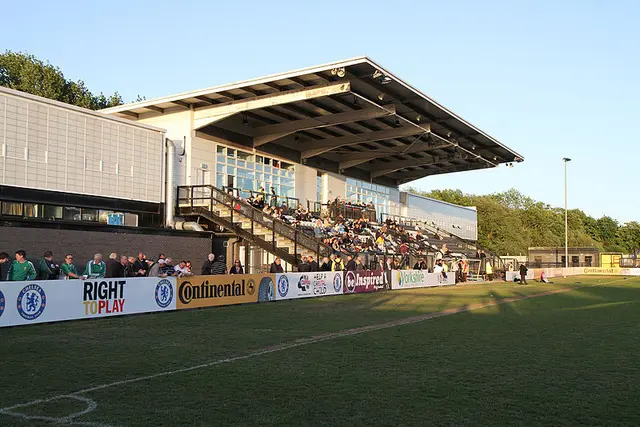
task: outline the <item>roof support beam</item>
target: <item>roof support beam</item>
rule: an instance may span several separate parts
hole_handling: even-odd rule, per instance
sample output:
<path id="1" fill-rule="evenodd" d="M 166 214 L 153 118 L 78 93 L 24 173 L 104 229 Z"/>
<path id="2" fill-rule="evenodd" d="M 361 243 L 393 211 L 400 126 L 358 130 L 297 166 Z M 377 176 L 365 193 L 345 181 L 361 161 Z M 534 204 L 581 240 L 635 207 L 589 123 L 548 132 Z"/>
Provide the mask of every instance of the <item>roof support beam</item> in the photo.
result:
<path id="1" fill-rule="evenodd" d="M 383 108 L 385 109 L 372 108 L 318 116 L 268 126 L 264 126 L 254 129 L 254 147 L 258 147 L 265 144 L 299 131 L 319 128 L 336 125 L 372 119 L 385 116 L 396 115 L 396 110 L 394 105 Z"/>
<path id="2" fill-rule="evenodd" d="M 136 118 L 137 119 L 139 118 L 139 114 L 135 113 L 136 112 L 126 111 L 120 111 L 116 113 Z"/>
<path id="3" fill-rule="evenodd" d="M 162 114 L 164 113 L 164 109 L 161 108 L 156 106 L 150 105 L 145 107 L 144 108 L 157 112 L 158 112 Z"/>
<path id="4" fill-rule="evenodd" d="M 395 172 L 395 171 L 403 169 L 407 167 L 420 166 L 427 166 L 462 158 L 459 154 L 443 156 L 431 156 L 428 158 L 404 160 L 375 165 L 381 168 L 371 172 L 371 179 L 375 178 Z"/>
<path id="5" fill-rule="evenodd" d="M 421 128 L 410 126 L 401 127 L 370 132 L 323 140 L 310 142 L 309 149 L 302 151 L 302 159 L 313 157 L 332 150 L 339 147 L 354 145 L 364 143 L 397 138 L 407 136 L 423 134 L 425 130 L 430 131 L 430 127 Z"/>
<path id="6" fill-rule="evenodd" d="M 435 144 L 426 142 L 422 142 L 412 146 L 407 146 L 404 150 L 384 149 L 372 150 L 360 152 L 355 152 L 352 154 L 347 154 L 340 156 L 340 160 L 339 167 L 341 171 L 375 159 L 397 155 L 411 154 L 450 147 L 450 144 Z"/>
<path id="7" fill-rule="evenodd" d="M 296 89 L 273 94 L 268 94 L 222 103 L 216 105 L 199 108 L 194 113 L 194 126 L 196 130 L 215 122 L 239 113 L 262 108 L 267 108 L 279 105 L 302 101 L 310 99 L 350 92 L 350 82 L 344 80 L 343 82 L 314 86 L 302 89 Z"/>
<path id="8" fill-rule="evenodd" d="M 179 100 L 174 100 L 169 102 L 178 105 L 179 105 L 188 109 L 192 108 L 191 107 L 189 103 Z"/>

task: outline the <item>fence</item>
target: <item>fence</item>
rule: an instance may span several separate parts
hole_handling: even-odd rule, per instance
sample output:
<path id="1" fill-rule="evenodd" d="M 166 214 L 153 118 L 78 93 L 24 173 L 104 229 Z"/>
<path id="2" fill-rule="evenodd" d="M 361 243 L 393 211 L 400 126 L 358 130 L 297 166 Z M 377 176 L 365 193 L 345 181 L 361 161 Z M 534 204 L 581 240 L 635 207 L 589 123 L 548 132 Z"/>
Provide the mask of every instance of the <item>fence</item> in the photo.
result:
<path id="1" fill-rule="evenodd" d="M 453 275 L 446 281 L 437 274 L 426 272 L 367 270 L 366 271 L 259 274 L 172 277 L 166 278 L 106 278 L 86 280 L 66 280 L 11 282 L 0 282 L 0 327 L 133 314 L 249 303 L 260 303 L 290 299 L 305 298 L 421 287 L 454 285 Z"/>

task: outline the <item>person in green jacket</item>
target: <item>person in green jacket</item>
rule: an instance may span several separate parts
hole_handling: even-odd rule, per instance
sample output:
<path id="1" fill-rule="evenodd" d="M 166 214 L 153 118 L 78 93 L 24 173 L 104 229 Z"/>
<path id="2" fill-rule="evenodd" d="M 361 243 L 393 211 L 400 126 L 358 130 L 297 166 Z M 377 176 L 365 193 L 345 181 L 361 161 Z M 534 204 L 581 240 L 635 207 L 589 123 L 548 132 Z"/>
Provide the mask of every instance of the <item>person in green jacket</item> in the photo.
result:
<path id="1" fill-rule="evenodd" d="M 73 263 L 73 254 L 65 254 L 65 262 L 61 265 L 60 269 L 61 273 L 61 279 L 79 279 L 80 277 L 76 267 Z"/>
<path id="2" fill-rule="evenodd" d="M 106 264 L 102 260 L 102 254 L 95 254 L 93 260 L 88 262 L 85 269 L 83 275 L 89 278 L 104 278 L 106 273 Z"/>
<path id="3" fill-rule="evenodd" d="M 54 263 L 53 259 L 53 255 L 51 251 L 46 251 L 43 257 L 37 265 L 38 280 L 56 280 L 59 275 L 59 266 Z"/>
<path id="4" fill-rule="evenodd" d="M 15 259 L 12 263 L 9 269 L 7 277 L 7 281 L 30 281 L 35 279 L 37 275 L 36 271 L 33 265 L 30 261 L 26 260 L 26 252 L 23 250 L 19 250 L 15 252 Z"/>

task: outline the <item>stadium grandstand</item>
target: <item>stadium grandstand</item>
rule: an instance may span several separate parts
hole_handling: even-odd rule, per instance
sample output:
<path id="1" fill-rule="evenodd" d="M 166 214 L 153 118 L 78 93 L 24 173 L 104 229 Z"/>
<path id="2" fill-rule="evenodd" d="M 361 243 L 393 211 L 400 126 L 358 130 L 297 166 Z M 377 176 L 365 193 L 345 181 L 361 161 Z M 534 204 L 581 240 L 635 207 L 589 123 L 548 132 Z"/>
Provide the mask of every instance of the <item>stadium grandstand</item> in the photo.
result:
<path id="1" fill-rule="evenodd" d="M 209 252 L 224 253 L 227 260 L 242 259 L 248 273 L 263 271 L 276 256 L 282 259 L 286 270 L 295 270 L 302 256 L 365 255 L 365 262 L 372 265 L 389 256 L 404 265 L 441 258 L 480 258 L 485 255 L 477 245 L 477 213 L 473 207 L 458 206 L 401 191 L 399 185 L 432 175 L 486 169 L 523 161 L 523 157 L 418 91 L 365 56 L 246 81 L 119 106 L 94 112 L 0 87 L 0 133 L 2 137 L 0 199 L 4 230 L 3 245 L 10 247 L 34 246 L 36 252 L 52 249 L 64 254 L 63 245 L 76 247 L 86 258 L 101 245 L 144 248 L 149 252 L 160 252 L 170 247 L 186 259 L 201 259 Z"/>

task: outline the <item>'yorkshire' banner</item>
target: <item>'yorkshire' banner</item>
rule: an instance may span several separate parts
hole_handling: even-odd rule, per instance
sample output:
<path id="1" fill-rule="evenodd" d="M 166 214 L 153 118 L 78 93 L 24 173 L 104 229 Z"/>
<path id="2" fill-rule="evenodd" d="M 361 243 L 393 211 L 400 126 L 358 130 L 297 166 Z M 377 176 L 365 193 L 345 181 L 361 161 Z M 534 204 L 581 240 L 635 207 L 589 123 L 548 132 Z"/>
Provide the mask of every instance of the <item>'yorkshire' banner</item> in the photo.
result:
<path id="1" fill-rule="evenodd" d="M 401 289 L 442 286 L 455 285 L 455 273 L 451 272 L 445 275 L 441 273 L 430 273 L 424 270 L 393 270 L 392 273 L 391 289 L 396 290 Z"/>
<path id="2" fill-rule="evenodd" d="M 178 279 L 176 304 L 178 309 L 183 309 L 229 305 L 247 303 L 266 302 L 274 300 L 274 287 L 275 275 L 271 274 L 227 275 L 195 276 L 185 277 Z"/>

